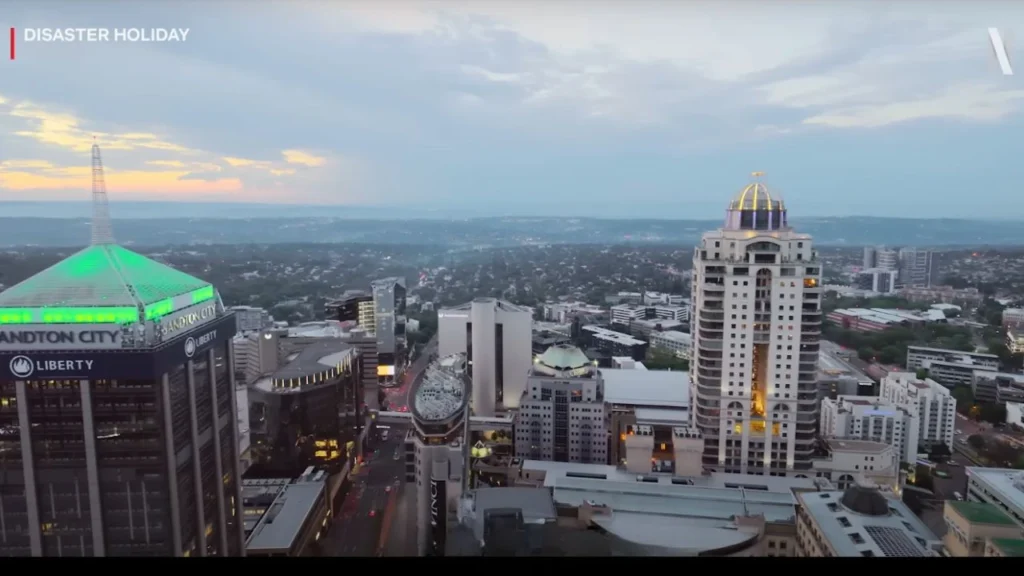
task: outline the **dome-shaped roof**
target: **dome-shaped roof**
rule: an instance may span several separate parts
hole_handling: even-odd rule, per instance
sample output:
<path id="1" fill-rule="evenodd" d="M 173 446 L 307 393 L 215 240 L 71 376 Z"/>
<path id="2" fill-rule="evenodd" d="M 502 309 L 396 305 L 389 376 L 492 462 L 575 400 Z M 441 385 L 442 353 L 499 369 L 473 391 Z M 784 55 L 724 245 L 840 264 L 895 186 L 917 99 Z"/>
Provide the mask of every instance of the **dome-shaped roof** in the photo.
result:
<path id="1" fill-rule="evenodd" d="M 562 344 L 549 347 L 538 359 L 539 363 L 554 369 L 561 371 L 566 371 L 573 370 L 584 367 L 592 363 L 581 350 L 575 346 Z"/>
<path id="2" fill-rule="evenodd" d="M 729 210 L 785 210 L 784 203 L 780 195 L 771 193 L 766 186 L 758 180 L 745 187 L 734 197 L 729 206 Z M 760 173 L 754 173 L 756 178 Z"/>
<path id="3" fill-rule="evenodd" d="M 847 489 L 843 495 L 841 501 L 842 505 L 853 512 L 863 515 L 870 516 L 887 516 L 889 513 L 889 506 L 885 497 L 876 489 L 858 485 L 854 485 Z"/>

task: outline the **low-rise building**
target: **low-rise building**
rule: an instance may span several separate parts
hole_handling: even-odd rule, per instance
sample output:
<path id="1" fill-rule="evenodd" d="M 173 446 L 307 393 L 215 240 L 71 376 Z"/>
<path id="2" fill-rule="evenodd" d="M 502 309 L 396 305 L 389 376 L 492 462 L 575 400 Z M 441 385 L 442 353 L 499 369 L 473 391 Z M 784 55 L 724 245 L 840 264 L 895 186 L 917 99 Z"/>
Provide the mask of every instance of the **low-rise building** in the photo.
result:
<path id="1" fill-rule="evenodd" d="M 550 491 L 560 515 L 567 521 L 608 534 L 628 555 L 679 556 L 791 556 L 795 550 L 795 494 L 831 489 L 828 480 L 716 473 L 687 476 L 660 474 L 636 474 L 618 467 L 534 461 L 522 461 L 509 469 L 509 485 L 543 488 Z"/>
<path id="2" fill-rule="evenodd" d="M 689 359 L 692 345 L 692 338 L 689 333 L 676 330 L 665 330 L 667 331 L 653 332 L 649 334 L 650 347 L 668 351 L 681 358 Z"/>
<path id="3" fill-rule="evenodd" d="M 326 471 L 315 472 L 311 469 L 297 480 L 285 479 L 243 480 L 242 489 L 243 504 L 246 532 L 246 555 L 252 557 L 295 557 L 320 555 L 316 544 L 329 527 L 333 516 L 328 492 Z"/>
<path id="4" fill-rule="evenodd" d="M 955 350 L 915 346 L 908 346 L 906 365 L 908 371 L 915 371 L 923 368 L 928 370 L 929 377 L 948 387 L 954 387 L 960 385 L 968 386 L 972 383 L 975 372 L 979 370 L 984 371 L 995 372 L 999 370 L 1000 362 L 998 356 L 985 353 L 974 353 Z"/>
<path id="5" fill-rule="evenodd" d="M 831 438 L 823 438 L 822 443 L 822 453 L 812 461 L 812 467 L 816 477 L 826 479 L 841 490 L 854 485 L 875 486 L 886 492 L 899 493 L 904 480 L 900 471 L 900 459 L 898 451 L 890 444 L 868 441 Z"/>
<path id="6" fill-rule="evenodd" d="M 1024 527 L 1024 471 L 999 468 L 967 467 L 966 472 L 968 483 L 966 497 L 968 501 L 989 503 L 993 505 L 1012 519 L 1020 526 Z"/>
<path id="7" fill-rule="evenodd" d="M 874 488 L 856 485 L 841 491 L 797 494 L 797 549 L 799 557 L 936 557 L 941 546 L 940 541 L 895 494 L 886 495 Z"/>
<path id="8" fill-rule="evenodd" d="M 659 448 L 657 456 L 653 451 L 643 458 L 651 463 L 652 469 L 675 469 L 675 429 L 690 426 L 690 380 L 687 372 L 619 369 L 601 369 L 608 417 L 609 447 L 609 463 L 623 465 L 627 462 L 626 440 L 635 426 L 642 425 L 649 427 L 653 435 L 652 445 Z M 667 445 L 665 450 L 659 449 L 662 444 Z"/>
<path id="9" fill-rule="evenodd" d="M 944 506 L 944 519 L 947 530 L 942 542 L 952 557 L 986 557 L 986 549 L 991 539 L 1019 539 L 1022 535 L 1021 527 L 992 504 L 966 501 L 945 501 Z"/>
<path id="10" fill-rule="evenodd" d="M 1024 375 L 1019 374 L 981 370 L 976 370 L 973 374 L 971 386 L 975 399 L 980 402 L 1000 403 L 1015 402 L 1024 402 Z"/>

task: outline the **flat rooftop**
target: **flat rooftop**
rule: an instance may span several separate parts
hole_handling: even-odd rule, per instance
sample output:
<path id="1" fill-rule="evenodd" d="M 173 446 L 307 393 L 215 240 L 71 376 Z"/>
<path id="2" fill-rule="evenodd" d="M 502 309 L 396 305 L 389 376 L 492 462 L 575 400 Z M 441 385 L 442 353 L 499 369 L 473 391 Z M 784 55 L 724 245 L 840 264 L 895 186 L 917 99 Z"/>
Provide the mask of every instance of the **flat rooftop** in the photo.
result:
<path id="1" fill-rule="evenodd" d="M 482 542 L 484 534 L 484 523 L 486 510 L 505 509 L 517 509 L 521 510 L 524 522 L 530 524 L 553 522 L 558 518 L 551 496 L 547 491 L 526 487 L 491 487 L 473 490 L 465 501 L 471 507 L 472 519 L 468 524 L 472 527 L 475 537 Z"/>
<path id="2" fill-rule="evenodd" d="M 625 334 L 601 327 L 593 325 L 582 326 L 582 330 L 590 332 L 596 337 L 602 339 L 612 341 L 627 346 L 635 346 L 647 344 L 645 341 L 637 339 Z"/>
<path id="3" fill-rule="evenodd" d="M 592 522 L 623 540 L 643 547 L 655 553 L 670 555 L 693 555 L 701 552 L 741 544 L 756 535 L 735 525 L 735 517 L 763 515 L 768 522 L 792 522 L 794 517 L 795 489 L 814 490 L 816 485 L 813 479 L 765 477 L 734 474 L 713 474 L 709 476 L 683 478 L 664 475 L 638 475 L 609 466 L 531 461 L 523 462 L 523 470 L 545 470 L 545 488 L 551 489 L 555 503 L 561 506 L 579 507 L 585 504 L 608 507 L 612 513 L 608 515 L 595 515 Z"/>
<path id="4" fill-rule="evenodd" d="M 995 525 L 1013 526 L 1017 524 L 1005 514 L 993 505 L 988 503 L 950 500 L 945 503 L 967 520 L 972 523 Z"/>
<path id="5" fill-rule="evenodd" d="M 814 493 L 800 493 L 798 497 L 805 513 L 812 518 L 838 557 L 931 557 L 936 555 L 935 547 L 939 546 L 939 540 L 907 506 L 897 499 L 878 493 L 874 497 L 882 498 L 888 507 L 888 514 L 878 515 L 867 515 L 849 509 L 843 504 L 845 492 L 831 491 Z"/>
<path id="6" fill-rule="evenodd" d="M 355 352 L 351 345 L 339 340 L 327 339 L 322 341 L 313 342 L 302 348 L 297 354 L 289 358 L 286 365 L 273 374 L 272 379 L 277 380 L 285 380 L 302 378 L 322 373 L 336 368 L 351 357 Z"/>
<path id="7" fill-rule="evenodd" d="M 889 449 L 890 445 L 885 443 L 861 440 L 830 438 L 822 439 L 827 447 L 836 450 L 843 450 L 877 454 Z"/>
<path id="8" fill-rule="evenodd" d="M 287 485 L 270 506 L 254 528 L 246 543 L 246 550 L 250 552 L 263 552 L 286 551 L 290 549 L 299 537 L 306 522 L 317 506 L 326 489 L 326 483 L 322 481 L 300 481 Z"/>
<path id="9" fill-rule="evenodd" d="M 635 417 L 638 424 L 669 424 L 676 425 L 689 423 L 689 411 L 681 409 L 659 408 L 636 408 L 634 412 Z"/>
<path id="10" fill-rule="evenodd" d="M 943 349 L 920 346 L 907 346 L 908 354 L 914 353 L 929 354 L 960 356 L 998 360 L 998 356 L 992 354 L 968 352 L 949 349 Z"/>
<path id="11" fill-rule="evenodd" d="M 1008 506 L 1017 510 L 1024 517 L 1024 471 L 1000 468 L 967 467 L 966 472 L 969 479 L 974 479 L 978 482 L 984 484 L 993 495 Z"/>
<path id="12" fill-rule="evenodd" d="M 681 371 L 621 369 L 603 369 L 599 370 L 605 382 L 605 401 L 610 404 L 627 405 L 655 408 L 677 408 L 690 409 L 690 381 L 688 373 Z"/>

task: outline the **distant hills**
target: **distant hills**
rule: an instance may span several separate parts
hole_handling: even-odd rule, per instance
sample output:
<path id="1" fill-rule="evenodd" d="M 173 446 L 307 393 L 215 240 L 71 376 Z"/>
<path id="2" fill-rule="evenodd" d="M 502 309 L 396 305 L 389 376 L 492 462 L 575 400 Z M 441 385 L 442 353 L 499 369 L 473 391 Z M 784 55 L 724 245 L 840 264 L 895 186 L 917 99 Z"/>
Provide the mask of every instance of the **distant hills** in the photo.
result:
<path id="1" fill-rule="evenodd" d="M 693 245 L 704 231 L 722 226 L 721 219 L 660 220 L 529 217 L 479 218 L 396 209 L 179 203 L 156 207 L 155 203 L 125 203 L 112 205 L 115 235 L 120 243 L 142 245 L 324 242 L 329 243 L 420 244 L 456 248 L 554 243 L 652 243 Z M 799 231 L 812 234 L 818 244 L 827 245 L 997 246 L 1024 245 L 1024 222 L 1001 221 L 860 217 L 846 217 L 793 219 L 793 224 Z M 0 203 L 0 246 L 83 246 L 89 241 L 88 203 L 17 203 Z"/>

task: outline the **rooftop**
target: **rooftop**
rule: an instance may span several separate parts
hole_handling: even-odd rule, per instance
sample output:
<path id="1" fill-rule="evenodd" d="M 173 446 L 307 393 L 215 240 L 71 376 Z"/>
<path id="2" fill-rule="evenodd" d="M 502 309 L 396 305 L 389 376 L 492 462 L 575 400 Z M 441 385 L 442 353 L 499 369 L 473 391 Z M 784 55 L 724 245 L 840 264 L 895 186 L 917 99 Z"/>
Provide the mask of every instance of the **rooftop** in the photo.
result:
<path id="1" fill-rule="evenodd" d="M 947 505 L 971 523 L 982 524 L 1015 526 L 1015 522 L 993 505 L 988 503 L 965 501 L 958 501 L 953 500 L 945 502 Z"/>
<path id="2" fill-rule="evenodd" d="M 527 307 L 515 305 L 507 301 L 493 298 L 477 298 L 472 301 L 449 307 L 443 308 L 438 311 L 439 318 L 446 315 L 453 316 L 465 317 L 471 309 L 474 302 L 482 303 L 487 302 L 493 302 L 495 306 L 499 311 L 512 312 L 529 313 L 532 318 L 533 310 Z"/>
<path id="3" fill-rule="evenodd" d="M 306 378 L 341 369 L 342 365 L 351 361 L 356 352 L 350 345 L 341 340 L 325 339 L 312 342 L 305 346 L 297 353 L 289 357 L 286 365 L 273 374 L 272 379 L 278 381 Z"/>
<path id="4" fill-rule="evenodd" d="M 967 467 L 966 471 L 969 481 L 976 481 L 984 484 L 986 489 L 990 492 L 1000 501 L 1023 516 L 1024 506 L 1024 471 L 1000 468 Z"/>
<path id="5" fill-rule="evenodd" d="M 839 450 L 861 452 L 875 454 L 881 453 L 889 449 L 890 445 L 885 443 L 862 440 L 858 440 L 831 438 L 827 438 L 823 440 L 827 448 L 834 450 Z"/>
<path id="6" fill-rule="evenodd" d="M 464 357 L 460 353 L 438 359 L 428 367 L 415 393 L 413 411 L 414 416 L 420 420 L 430 422 L 445 421 L 452 417 L 460 410 L 464 408 L 468 400 L 468 386 Z M 452 356 L 463 358 L 462 362 L 453 361 Z"/>
<path id="7" fill-rule="evenodd" d="M 925 557 L 936 556 L 934 551 L 940 543 L 936 537 L 906 505 L 899 500 L 862 487 L 857 487 L 855 492 L 843 492 L 837 491 L 797 494 L 804 511 L 814 522 L 837 557 Z"/>
<path id="8" fill-rule="evenodd" d="M 66 308 L 131 308 L 138 309 L 193 292 L 200 291 L 212 298 L 213 292 L 210 284 L 120 246 L 109 244 L 91 245 L 1 293 L 0 294 L 0 323 L 45 323 L 44 310 Z M 59 323 L 69 323 L 67 318 Z"/>
<path id="9" fill-rule="evenodd" d="M 619 344 L 627 346 L 635 346 L 647 344 L 646 342 L 625 334 L 601 327 L 593 325 L 586 325 L 581 329 L 592 333 L 596 338 L 613 341 Z"/>
<path id="10" fill-rule="evenodd" d="M 996 538 L 991 540 L 993 546 L 997 548 L 1007 557 L 1024 557 L 1024 539 Z"/>
<path id="11" fill-rule="evenodd" d="M 254 528 L 246 543 L 246 550 L 252 552 L 263 552 L 286 551 L 293 546 L 307 520 L 320 502 L 325 490 L 325 481 L 303 480 L 287 485 L 270 506 Z"/>
<path id="12" fill-rule="evenodd" d="M 690 382 L 688 373 L 682 371 L 615 369 L 599 369 L 604 381 L 605 401 L 610 404 L 627 405 L 657 408 L 679 408 L 688 409 L 690 405 Z"/>
<path id="13" fill-rule="evenodd" d="M 762 182 L 754 182 L 746 186 L 738 192 L 729 205 L 729 210 L 784 210 L 785 206 L 780 195 L 776 194 L 774 196 Z M 760 173 L 756 173 L 755 177 L 759 177 Z"/>

